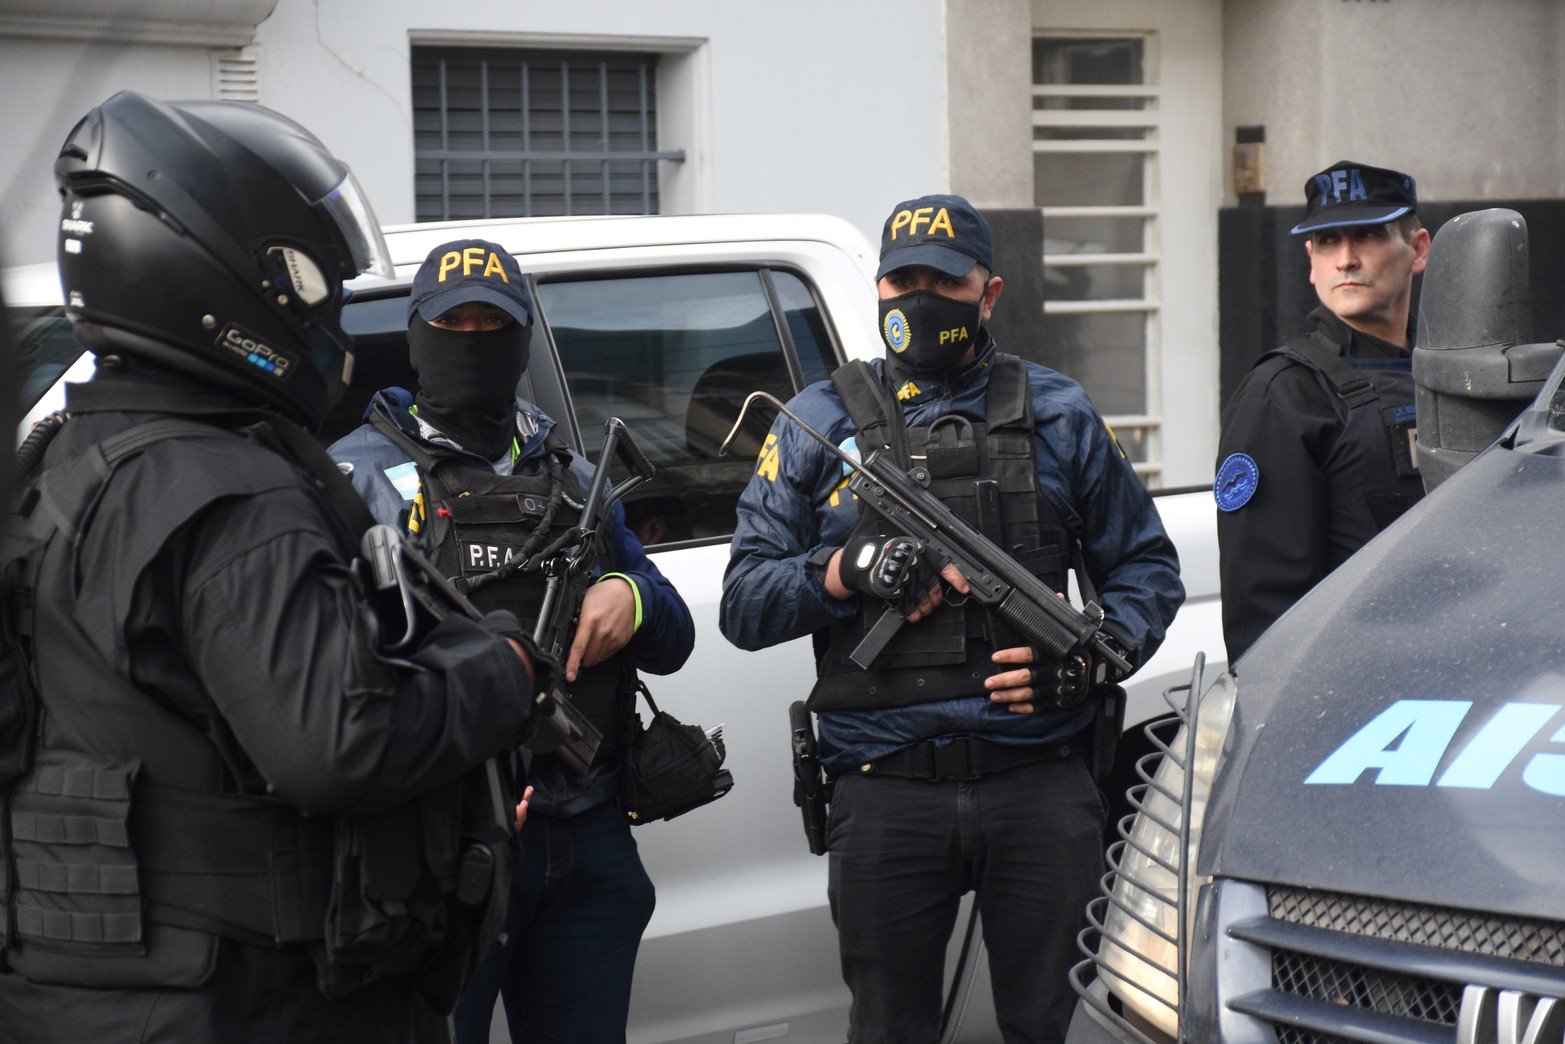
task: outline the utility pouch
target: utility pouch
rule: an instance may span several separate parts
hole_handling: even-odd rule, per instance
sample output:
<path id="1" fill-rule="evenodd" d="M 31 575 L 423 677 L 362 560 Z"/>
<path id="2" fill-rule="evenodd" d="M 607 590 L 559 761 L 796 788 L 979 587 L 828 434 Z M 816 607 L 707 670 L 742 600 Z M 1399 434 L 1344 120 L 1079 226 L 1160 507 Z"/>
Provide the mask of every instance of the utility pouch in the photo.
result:
<path id="1" fill-rule="evenodd" d="M 436 1014 L 449 1014 L 482 959 L 502 932 L 517 849 L 511 811 L 504 798 L 514 790 L 499 759 L 492 759 L 455 782 L 383 813 L 338 817 L 332 892 L 326 918 L 324 943 L 316 949 L 318 984 L 325 997 L 339 998 L 381 979 L 406 979 Z"/>
<path id="2" fill-rule="evenodd" d="M 827 828 L 827 806 L 830 799 L 831 782 L 825 777 L 818 757 L 817 741 L 811 716 L 805 701 L 795 701 L 789 708 L 791 740 L 794 772 L 794 802 L 801 810 L 804 829 L 811 854 L 824 855 L 828 849 Z"/>
<path id="3" fill-rule="evenodd" d="M 1124 689 L 1116 684 L 1102 684 L 1093 689 L 1091 697 L 1094 701 L 1094 716 L 1092 726 L 1091 771 L 1095 782 L 1102 783 L 1113 770 L 1119 740 L 1124 727 L 1126 696 Z"/>
<path id="4" fill-rule="evenodd" d="M 683 723 L 657 708 L 643 682 L 636 686 L 654 714 L 645 729 L 635 714 L 631 739 L 627 745 L 621 769 L 621 781 L 617 804 L 634 826 L 660 819 L 671 819 L 720 798 L 734 786 L 731 773 L 721 767 L 726 756 L 720 725 L 710 731 Z"/>

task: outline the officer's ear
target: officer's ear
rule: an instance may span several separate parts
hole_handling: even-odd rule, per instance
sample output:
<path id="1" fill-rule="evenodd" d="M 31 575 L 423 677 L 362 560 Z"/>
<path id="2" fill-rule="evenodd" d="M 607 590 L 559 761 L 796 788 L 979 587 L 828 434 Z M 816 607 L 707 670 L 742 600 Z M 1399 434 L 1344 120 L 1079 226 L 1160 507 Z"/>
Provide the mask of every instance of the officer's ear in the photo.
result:
<path id="1" fill-rule="evenodd" d="M 998 276 L 991 276 L 986 283 L 980 306 L 980 323 L 987 323 L 1003 288 L 1003 279 Z"/>
<path id="2" fill-rule="evenodd" d="M 1431 244 L 1431 234 L 1427 228 L 1421 227 L 1413 232 L 1409 239 L 1409 243 L 1413 247 L 1415 254 L 1411 270 L 1414 275 L 1424 273 Z"/>

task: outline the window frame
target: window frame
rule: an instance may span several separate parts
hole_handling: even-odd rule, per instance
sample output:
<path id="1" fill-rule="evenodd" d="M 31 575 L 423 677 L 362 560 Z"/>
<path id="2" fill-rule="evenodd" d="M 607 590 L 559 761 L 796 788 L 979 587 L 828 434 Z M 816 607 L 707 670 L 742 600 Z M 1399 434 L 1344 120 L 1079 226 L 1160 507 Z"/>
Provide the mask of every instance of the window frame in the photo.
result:
<path id="1" fill-rule="evenodd" d="M 420 216 L 418 221 L 481 220 L 509 217 L 591 215 L 625 213 L 595 208 L 575 209 L 571 185 L 572 164 L 598 165 L 605 199 L 612 200 L 611 178 L 614 165 L 641 164 L 642 215 L 663 213 L 665 196 L 660 163 L 685 163 L 686 150 L 657 147 L 662 132 L 661 65 L 666 56 L 660 48 L 619 46 L 567 47 L 523 41 L 486 41 L 459 39 L 413 39 L 409 53 L 410 119 L 413 133 L 414 205 L 417 213 L 424 198 L 419 189 L 419 166 L 428 161 L 439 167 L 445 213 L 438 217 Z M 499 148 L 490 141 L 489 112 L 491 102 L 488 63 L 513 56 L 521 70 L 558 61 L 566 68 L 597 67 L 603 82 L 600 110 L 605 124 L 600 129 L 601 152 L 571 149 L 569 74 L 562 81 L 560 113 L 565 137 L 560 150 L 546 150 L 530 146 L 531 105 L 522 110 L 522 149 Z M 481 65 L 482 149 L 453 157 L 448 135 L 450 114 L 442 72 L 438 117 L 440 141 L 433 151 L 421 147 L 415 78 L 426 62 L 439 69 L 455 52 L 465 52 Z M 639 149 L 609 148 L 607 66 L 612 63 L 635 63 L 640 80 L 642 103 Z M 456 160 L 480 165 L 482 186 L 482 215 L 452 216 L 448 164 Z M 496 160 L 521 163 L 524 202 L 518 213 L 496 213 L 490 188 L 491 166 Z M 533 207 L 533 163 L 562 164 L 561 215 L 542 214 Z M 521 97 L 526 103 L 530 76 L 523 71 Z"/>
<path id="2" fill-rule="evenodd" d="M 541 401 L 537 403 L 556 420 L 574 452 L 584 454 L 585 443 L 561 358 L 538 286 L 547 283 L 576 283 L 707 274 L 756 273 L 771 314 L 774 329 L 795 395 L 805 387 L 802 362 L 784 313 L 780 296 L 770 273 L 783 271 L 797 278 L 808 292 L 827 336 L 821 350 L 830 371 L 847 361 L 842 339 L 816 285 L 805 270 L 796 265 L 761 261 L 748 263 L 710 262 L 663 266 L 653 268 L 629 266 L 587 271 L 562 270 L 528 277 L 538 311 L 534 336 L 534 353 L 541 335 L 548 350 L 551 392 L 569 403 L 556 412 Z M 732 532 L 661 543 L 652 546 L 658 552 L 729 543 Z M 535 374 L 534 389 L 540 387 Z"/>

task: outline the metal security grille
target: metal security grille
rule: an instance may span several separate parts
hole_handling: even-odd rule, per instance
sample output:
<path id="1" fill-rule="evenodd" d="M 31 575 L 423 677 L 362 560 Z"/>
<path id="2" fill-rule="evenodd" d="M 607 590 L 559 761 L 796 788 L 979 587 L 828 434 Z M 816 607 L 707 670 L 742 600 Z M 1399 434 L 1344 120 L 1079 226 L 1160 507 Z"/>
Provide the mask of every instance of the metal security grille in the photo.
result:
<path id="1" fill-rule="evenodd" d="M 1335 1005 L 1366 1010 L 1448 1026 L 1456 1026 L 1461 1006 L 1463 986 L 1417 975 L 1371 968 L 1312 955 L 1278 950 L 1273 953 L 1273 986 L 1281 993 L 1325 1001 Z"/>
<path id="2" fill-rule="evenodd" d="M 1548 964 L 1565 968 L 1565 924 L 1554 922 L 1302 889 L 1275 887 L 1267 889 L 1270 916 L 1279 920 L 1352 934 L 1474 954 Z"/>
<path id="3" fill-rule="evenodd" d="M 1033 39 L 1033 138 L 1035 202 L 1044 212 L 1045 336 L 1054 365 L 1082 382 L 1115 431 L 1136 469 L 1151 485 L 1159 484 L 1162 472 L 1160 397 L 1159 168 L 1162 117 L 1154 35 L 1051 34 Z"/>
<path id="4" fill-rule="evenodd" d="M 417 220 L 424 221 L 502 217 L 595 214 L 654 214 L 658 212 L 658 160 L 683 161 L 684 151 L 658 151 L 656 137 L 656 55 L 414 46 L 412 60 Z"/>

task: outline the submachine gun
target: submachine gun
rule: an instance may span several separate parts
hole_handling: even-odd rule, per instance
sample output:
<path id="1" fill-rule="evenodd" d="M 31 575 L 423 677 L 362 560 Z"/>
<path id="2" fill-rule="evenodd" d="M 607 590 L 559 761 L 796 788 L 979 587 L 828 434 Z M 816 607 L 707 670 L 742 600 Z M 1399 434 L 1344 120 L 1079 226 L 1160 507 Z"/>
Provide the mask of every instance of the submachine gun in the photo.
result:
<path id="1" fill-rule="evenodd" d="M 924 488 L 917 479 L 928 480 L 919 467 L 908 474 L 877 449 L 861 460 L 838 447 L 767 392 L 757 391 L 748 396 L 740 411 L 740 421 L 755 400 L 768 401 L 849 468 L 852 476 L 848 489 L 864 504 L 914 541 L 953 564 L 968 581 L 971 596 L 1043 654 L 1062 660 L 1083 652 L 1127 675 L 1133 668 L 1114 640 L 1102 631 L 1103 610 L 1091 600 L 1079 612 Z M 888 607 L 850 657 L 865 670 L 906 621 L 895 608 Z M 725 452 L 738 429 L 738 421 L 719 451 Z"/>
<path id="2" fill-rule="evenodd" d="M 360 559 L 367 587 L 382 606 L 395 605 L 376 614 L 382 620 L 395 619 L 400 611 L 404 629 L 400 638 L 385 634 L 380 644 L 383 652 L 394 657 L 410 650 L 441 620 L 454 613 L 476 620 L 484 615 L 393 526 L 379 523 L 367 531 L 360 542 Z M 533 715 L 534 731 L 524 745 L 534 753 L 552 752 L 578 773 L 586 771 L 602 739 L 597 729 L 565 700 L 554 680 L 564 673 L 557 663 L 548 663 L 536 643 L 528 651 L 538 683 Z"/>
<path id="3" fill-rule="evenodd" d="M 1133 668 L 1114 640 L 1102 630 L 1103 611 L 1093 598 L 1079 612 L 923 487 L 927 478 L 918 467 L 909 475 L 877 449 L 861 459 L 842 450 L 769 393 L 757 391 L 747 397 L 719 453 L 727 453 L 751 405 L 759 400 L 771 404 L 846 465 L 852 476 L 848 489 L 866 506 L 918 544 L 954 565 L 968 582 L 971 596 L 1042 654 L 1064 662 L 1062 680 L 1080 702 L 1096 685 L 1085 656 L 1113 667 L 1122 676 Z M 815 732 L 805 703 L 796 701 L 789 709 L 795 777 L 794 800 L 800 808 L 811 852 L 818 855 L 827 851 L 825 825 L 831 782 L 824 775 L 817 755 Z M 1106 773 L 1123 714 L 1123 692 L 1116 687 L 1097 685 L 1102 695 L 1094 723 L 1094 775 Z M 866 670 L 906 621 L 900 612 L 889 606 L 849 657 Z"/>
<path id="4" fill-rule="evenodd" d="M 406 628 L 401 637 L 381 642 L 384 650 L 393 655 L 412 647 L 428 629 L 452 611 L 476 619 L 482 615 L 464 593 L 526 569 L 541 568 L 546 578 L 544 596 L 532 634 L 532 656 L 538 681 L 534 710 L 534 732 L 524 745 L 532 753 L 553 753 L 574 773 L 583 774 L 594 759 L 603 736 L 570 702 L 565 689 L 564 665 L 585 594 L 593 582 L 594 551 L 601 525 L 615 501 L 653 476 L 654 468 L 635 444 L 622 420 L 611 418 L 605 423 L 605 440 L 577 523 L 531 557 L 516 559 L 492 571 L 461 579 L 461 586 L 440 575 L 433 565 L 392 526 L 376 525 L 364 536 L 361 549 L 370 587 L 385 602 L 397 602 Z M 609 463 L 616 458 L 631 472 L 628 478 L 610 486 Z"/>

